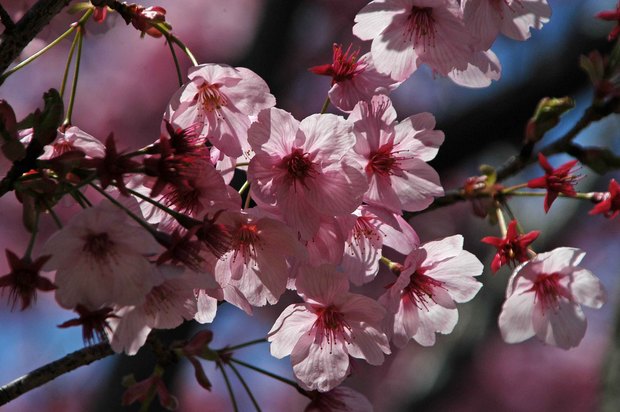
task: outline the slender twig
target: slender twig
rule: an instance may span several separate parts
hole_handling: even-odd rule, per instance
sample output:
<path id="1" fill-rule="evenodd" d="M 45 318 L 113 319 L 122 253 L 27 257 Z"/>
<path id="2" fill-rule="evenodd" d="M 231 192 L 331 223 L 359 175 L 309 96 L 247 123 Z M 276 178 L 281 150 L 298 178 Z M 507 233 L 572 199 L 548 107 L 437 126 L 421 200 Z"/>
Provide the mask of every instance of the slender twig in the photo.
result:
<path id="1" fill-rule="evenodd" d="M 257 344 L 264 343 L 268 342 L 266 338 L 259 338 L 261 339 L 257 339 L 230 347 L 226 347 L 220 350 L 220 352 L 229 352 Z"/>
<path id="2" fill-rule="evenodd" d="M 64 7 L 68 5 L 71 0 L 38 0 L 14 26 L 12 30 L 5 30 L 0 37 L 0 72 L 4 72 L 23 50 L 37 35 Z M 0 76 L 0 85 L 4 82 L 5 78 Z"/>
<path id="3" fill-rule="evenodd" d="M 320 114 L 325 114 L 329 106 L 330 102 L 330 98 L 328 97 L 327 97 L 321 109 Z"/>
<path id="4" fill-rule="evenodd" d="M 224 364 L 220 361 L 218 361 L 217 364 L 218 365 L 223 377 L 233 406 L 233 410 L 237 412 L 239 411 L 236 399 L 233 390 L 226 372 L 225 373 Z"/>
<path id="5" fill-rule="evenodd" d="M 308 393 L 295 382 L 263 369 L 247 363 L 234 358 L 228 358 L 228 361 L 235 363 L 265 375 L 291 386 L 295 388 L 297 391 L 305 396 L 308 396 Z"/>
<path id="6" fill-rule="evenodd" d="M 231 363 L 228 364 L 228 365 L 236 376 L 244 388 L 249 397 L 257 412 L 261 412 L 261 409 L 251 390 L 244 379 L 235 366 Z"/>
<path id="7" fill-rule="evenodd" d="M 79 25 L 77 33 L 78 38 L 77 53 L 75 65 L 70 98 L 65 120 L 63 124 L 66 125 L 70 125 L 72 117 L 76 94 L 80 68 L 82 48 L 83 42 L 83 27 Z"/>
<path id="8" fill-rule="evenodd" d="M 0 406 L 5 404 L 25 393 L 55 379 L 60 376 L 80 367 L 114 354 L 109 344 L 105 343 L 95 345 L 84 348 L 39 368 L 1 387 L 0 388 Z"/>
<path id="9" fill-rule="evenodd" d="M 70 67 L 73 57 L 74 52 L 78 41 L 79 31 L 74 37 L 73 41 L 70 48 L 64 73 L 59 94 L 63 99 L 66 86 L 67 80 Z"/>
<path id="10" fill-rule="evenodd" d="M 38 233 L 38 226 L 40 215 L 39 211 L 40 210 L 36 209 L 35 216 L 34 225 L 32 229 L 31 237 L 24 255 L 24 257 L 30 258 L 35 243 L 36 237 Z"/>
<path id="11" fill-rule="evenodd" d="M 170 36 L 166 35 L 166 42 L 168 45 L 173 59 L 177 74 L 178 78 L 179 86 L 183 86 L 183 78 L 180 66 L 174 48 L 170 39 Z"/>

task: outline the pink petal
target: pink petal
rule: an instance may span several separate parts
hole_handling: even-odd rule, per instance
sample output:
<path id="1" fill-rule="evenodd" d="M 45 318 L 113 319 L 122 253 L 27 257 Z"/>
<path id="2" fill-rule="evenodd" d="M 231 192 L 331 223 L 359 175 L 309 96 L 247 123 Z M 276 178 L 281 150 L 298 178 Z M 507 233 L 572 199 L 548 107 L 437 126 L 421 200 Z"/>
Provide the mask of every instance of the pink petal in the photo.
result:
<path id="1" fill-rule="evenodd" d="M 268 340 L 271 344 L 270 349 L 272 356 L 280 359 L 286 356 L 290 355 L 300 338 L 308 334 L 317 318 L 316 315 L 308 311 L 303 304 L 288 305 L 275 322 L 268 334 Z"/>
<path id="2" fill-rule="evenodd" d="M 508 297 L 504 303 L 499 318 L 499 323 L 500 331 L 505 342 L 510 343 L 518 343 L 530 338 L 535 335 L 533 324 L 533 319 L 535 308 L 535 293 L 531 292 L 527 293 L 515 293 Z"/>

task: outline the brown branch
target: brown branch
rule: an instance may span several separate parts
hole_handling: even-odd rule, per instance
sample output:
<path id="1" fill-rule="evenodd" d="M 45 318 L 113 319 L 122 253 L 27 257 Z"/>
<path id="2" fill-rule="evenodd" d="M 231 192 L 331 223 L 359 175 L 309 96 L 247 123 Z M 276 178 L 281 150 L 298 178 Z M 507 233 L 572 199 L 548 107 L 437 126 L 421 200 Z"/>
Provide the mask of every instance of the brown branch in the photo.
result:
<path id="1" fill-rule="evenodd" d="M 4 25 L 5 29 L 5 32 L 9 32 L 13 30 L 15 24 L 12 19 L 8 13 L 1 4 L 0 6 L 0 22 Z"/>
<path id="2" fill-rule="evenodd" d="M 4 72 L 23 50 L 46 25 L 48 25 L 52 18 L 60 12 L 63 8 L 69 4 L 71 0 L 39 0 L 36 4 L 32 6 L 22 18 L 15 24 L 11 30 L 5 30 L 0 37 L 0 73 Z M 5 80 L 0 78 L 0 85 Z"/>
<path id="3" fill-rule="evenodd" d="M 62 375 L 80 367 L 114 354 L 108 343 L 101 343 L 99 344 L 87 347 L 72 353 L 62 358 L 43 366 L 1 387 L 0 388 L 0 406 L 5 404 L 27 392 L 44 384 Z"/>

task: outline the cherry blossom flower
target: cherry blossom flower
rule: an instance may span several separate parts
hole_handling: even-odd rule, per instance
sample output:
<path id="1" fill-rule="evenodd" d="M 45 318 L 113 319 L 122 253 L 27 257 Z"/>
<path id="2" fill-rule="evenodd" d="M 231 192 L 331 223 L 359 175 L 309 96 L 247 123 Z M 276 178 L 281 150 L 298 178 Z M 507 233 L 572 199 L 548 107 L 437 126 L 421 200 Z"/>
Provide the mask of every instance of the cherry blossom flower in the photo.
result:
<path id="1" fill-rule="evenodd" d="M 78 303 L 74 310 L 78 313 L 79 317 L 65 322 L 57 326 L 60 328 L 66 328 L 76 326 L 82 326 L 82 337 L 85 344 L 90 345 L 94 344 L 96 341 L 105 342 L 106 340 L 106 331 L 111 328 L 107 320 L 118 317 L 113 313 L 113 308 L 109 307 L 94 310 L 90 310 L 86 307 Z"/>
<path id="2" fill-rule="evenodd" d="M 323 392 L 330 391 L 343 381 L 349 372 L 350 366 L 349 356 L 365 360 L 372 365 L 379 365 L 383 363 L 385 354 L 390 353 L 387 337 L 381 330 L 380 325 L 386 311 L 374 300 L 364 296 L 348 292 L 348 283 L 346 275 L 336 271 L 332 265 L 324 265 L 317 268 L 303 268 L 296 281 L 297 292 L 304 298 L 305 302 L 288 306 L 278 318 L 268 335 L 268 339 L 271 344 L 271 354 L 277 358 L 282 358 L 290 354 L 294 373 L 305 389 Z"/>
<path id="3" fill-rule="evenodd" d="M 454 69 L 465 70 L 474 50 L 471 48 L 472 39 L 463 22 L 462 12 L 457 0 L 376 0 L 371 2 L 360 11 L 355 18 L 355 23 L 352 33 L 362 40 L 372 40 L 371 52 L 377 71 L 388 74 L 395 80 L 402 81 L 409 77 L 421 64 L 426 63 L 435 71 L 445 76 Z"/>
<path id="4" fill-rule="evenodd" d="M 304 412 L 372 412 L 373 408 L 371 404 L 365 396 L 349 387 L 339 386 L 327 392 L 312 392 L 308 394 L 312 399 L 311 403 L 305 408 Z"/>
<path id="5" fill-rule="evenodd" d="M 509 223 L 505 237 L 501 238 L 488 236 L 481 239 L 482 242 L 489 244 L 497 248 L 498 250 L 493 259 L 491 266 L 493 273 L 497 272 L 501 266 L 508 264 L 518 264 L 529 260 L 528 251 L 528 247 L 539 235 L 541 231 L 532 231 L 526 234 L 522 234 L 518 233 L 516 220 L 513 220 Z"/>
<path id="6" fill-rule="evenodd" d="M 191 81 L 178 90 L 172 97 L 165 115 L 165 119 L 182 128 L 189 127 L 197 123 L 200 125 L 200 135 L 208 138 L 211 143 L 225 154 L 236 158 L 241 156 L 250 149 L 247 143 L 247 131 L 250 125 L 250 116 L 256 116 L 260 110 L 275 106 L 275 99 L 269 92 L 268 86 L 260 77 L 250 70 L 245 68 L 235 68 L 225 65 L 206 64 L 190 68 L 188 76 Z"/>
<path id="7" fill-rule="evenodd" d="M 328 94 L 331 102 L 342 111 L 350 112 L 358 101 L 369 99 L 375 94 L 386 94 L 397 87 L 400 83 L 393 80 L 387 75 L 379 73 L 375 68 L 370 53 L 363 54 L 358 60 L 359 50 L 352 51 L 350 45 L 344 53 L 341 45 L 333 44 L 333 63 L 312 67 L 308 69 L 315 74 L 332 76 L 332 86 Z"/>
<path id="8" fill-rule="evenodd" d="M 453 330 L 458 320 L 458 313 L 455 303 L 462 303 L 471 300 L 483 285 L 473 278 L 482 273 L 483 267 L 479 260 L 472 254 L 462 249 L 464 239 L 460 234 L 439 240 L 426 243 L 411 252 L 405 260 L 397 280 L 379 300 L 387 309 L 390 315 L 387 319 L 393 342 L 397 347 L 403 347 L 411 338 L 424 346 L 433 346 L 436 340 L 435 333 L 449 334 Z"/>
<path id="9" fill-rule="evenodd" d="M 611 41 L 615 40 L 620 34 L 620 1 L 616 4 L 616 9 L 607 11 L 600 12 L 595 16 L 598 18 L 607 21 L 612 21 L 616 23 L 616 25 L 608 35 L 608 40 Z"/>
<path id="10" fill-rule="evenodd" d="M 606 300 L 606 293 L 598 278 L 589 271 L 578 265 L 586 254 L 577 248 L 560 247 L 545 253 L 541 253 L 531 260 L 517 267 L 510 278 L 502 311 L 499 317 L 499 326 L 504 340 L 508 343 L 516 343 L 521 342 L 535 335 L 547 344 L 566 349 L 577 346 L 585 334 L 587 322 L 580 305 L 596 308 L 600 308 Z"/>
<path id="11" fill-rule="evenodd" d="M 388 97 L 382 95 L 373 97 L 370 102 L 359 102 L 347 120 L 354 125 L 353 129 L 356 136 L 355 152 L 359 155 L 369 181 L 369 187 L 364 197 L 365 202 L 386 208 L 398 214 L 401 210 L 414 211 L 424 210 L 437 196 L 442 196 L 444 192 L 440 184 L 438 175 L 433 168 L 426 163 L 434 158 L 444 138 L 443 132 L 434 129 L 436 121 L 431 113 L 422 113 L 407 118 L 397 124 L 396 113 Z"/>
<path id="12" fill-rule="evenodd" d="M 615 218 L 620 212 L 620 185 L 615 179 L 611 179 L 608 188 L 608 192 L 604 193 L 601 201 L 592 208 L 589 213 L 591 215 L 600 214 L 604 214 L 605 217 L 611 219 Z"/>
<path id="13" fill-rule="evenodd" d="M 98 205 L 85 209 L 73 217 L 64 227 L 49 238 L 43 249 L 45 254 L 52 256 L 44 266 L 44 270 L 56 270 L 55 282 L 57 286 L 56 299 L 62 307 L 73 309 L 78 303 L 90 308 L 97 308 L 114 304 L 131 305 L 143 302 L 147 293 L 162 280 L 158 272 L 154 270 L 147 257 L 154 255 L 160 251 L 160 247 L 151 235 L 141 227 L 132 223 L 126 213 L 106 200 Z"/>
<path id="14" fill-rule="evenodd" d="M 531 37 L 530 28 L 541 29 L 544 23 L 548 22 L 551 15 L 551 10 L 546 0 L 462 0 L 461 5 L 463 10 L 465 23 L 468 29 L 475 39 L 475 47 L 479 50 L 488 50 L 500 32 L 513 39 L 523 41 Z"/>
<path id="15" fill-rule="evenodd" d="M 267 303 L 275 304 L 285 290 L 289 274 L 289 266 L 286 259 L 303 260 L 306 252 L 302 245 L 298 242 L 296 234 L 285 223 L 266 217 L 256 216 L 246 213 L 226 213 L 219 222 L 228 226 L 231 237 L 231 249 L 216 262 L 215 273 L 220 278 L 229 278 L 235 280 L 234 284 L 246 297 L 252 306 L 262 306 Z"/>
<path id="16" fill-rule="evenodd" d="M 576 192 L 574 186 L 581 176 L 575 174 L 575 167 L 577 160 L 570 161 L 562 165 L 555 169 L 551 166 L 545 156 L 541 153 L 538 154 L 539 163 L 545 172 L 545 176 L 532 179 L 526 183 L 529 188 L 543 188 L 548 190 L 544 200 L 544 211 L 548 212 L 552 204 L 557 197 L 561 193 L 568 196 L 575 196 Z"/>
<path id="17" fill-rule="evenodd" d="M 249 131 L 249 141 L 256 154 L 250 162 L 248 169 L 248 179 L 251 184 L 252 197 L 267 205 L 275 205 L 281 213 L 285 222 L 299 232 L 304 240 L 310 240 L 319 230 L 321 217 L 347 215 L 354 211 L 361 202 L 363 194 L 368 186 L 360 165 L 354 161 L 350 153 L 354 140 L 350 127 L 342 118 L 329 114 L 313 115 L 299 122 L 293 118 L 291 114 L 279 109 L 272 108 L 261 112 Z"/>
<path id="18" fill-rule="evenodd" d="M 0 289 L 9 288 L 9 300 L 13 309 L 19 299 L 21 302 L 21 309 L 22 311 L 29 307 L 36 299 L 37 290 L 46 291 L 56 290 L 56 286 L 48 279 L 39 274 L 40 270 L 45 264 L 51 256 L 41 256 L 33 261 L 28 257 L 20 258 L 14 253 L 7 249 L 5 250 L 7 261 L 11 270 L 8 274 L 0 277 Z"/>
<path id="19" fill-rule="evenodd" d="M 486 51 L 480 51 L 473 54 L 465 70 L 454 69 L 447 75 L 454 83 L 464 87 L 477 88 L 481 88 L 489 86 L 491 82 L 499 80 L 501 73 L 501 65 L 498 58 L 490 49 Z"/>
<path id="20" fill-rule="evenodd" d="M 51 144 L 44 147 L 44 152 L 39 159 L 50 159 L 54 157 L 59 156 L 71 150 L 80 150 L 87 156 L 91 158 L 104 158 L 106 149 L 104 144 L 96 138 L 83 131 L 74 125 L 65 130 L 59 129 L 57 137 Z"/>

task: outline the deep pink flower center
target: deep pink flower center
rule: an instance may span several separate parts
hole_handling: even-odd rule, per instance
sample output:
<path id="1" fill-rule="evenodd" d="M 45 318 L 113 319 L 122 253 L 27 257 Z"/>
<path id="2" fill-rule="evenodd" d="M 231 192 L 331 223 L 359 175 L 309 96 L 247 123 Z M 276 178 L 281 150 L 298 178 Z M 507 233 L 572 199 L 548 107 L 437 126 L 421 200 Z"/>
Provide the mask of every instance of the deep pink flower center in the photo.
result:
<path id="1" fill-rule="evenodd" d="M 437 288 L 445 289 L 442 282 L 425 275 L 419 271 L 417 271 L 411 276 L 409 285 L 403 289 L 403 296 L 407 296 L 414 304 L 419 309 L 424 309 L 429 310 L 428 306 L 431 301 L 436 302 L 434 298 L 435 290 Z"/>
<path id="2" fill-rule="evenodd" d="M 541 303 L 543 311 L 550 309 L 558 310 L 559 306 L 559 298 L 562 296 L 568 298 L 570 297 L 564 287 L 560 284 L 561 274 L 557 273 L 550 274 L 539 274 L 530 290 L 535 292 L 535 299 Z"/>
<path id="3" fill-rule="evenodd" d="M 83 251 L 88 253 L 97 260 L 104 260 L 111 253 L 114 242 L 111 241 L 108 234 L 104 232 L 104 233 L 91 234 L 86 237 L 85 242 L 83 247 Z"/>
<path id="4" fill-rule="evenodd" d="M 362 69 L 357 61 L 359 53 L 359 49 L 351 52 L 351 46 L 343 53 L 341 45 L 334 47 L 332 70 L 333 83 L 336 83 L 351 79 L 357 75 Z"/>
<path id="5" fill-rule="evenodd" d="M 325 307 L 319 307 L 314 309 L 317 316 L 312 328 L 315 332 L 316 339 L 322 343 L 324 339 L 330 346 L 330 353 L 332 345 L 339 340 L 349 342 L 349 338 L 345 332 L 345 330 L 351 331 L 351 328 L 346 321 L 344 316 L 337 308 L 332 305 Z"/>
<path id="6" fill-rule="evenodd" d="M 220 89 L 222 85 L 218 84 L 210 84 L 205 82 L 198 90 L 198 101 L 204 110 L 208 112 L 212 112 L 220 109 L 228 104 L 228 100 L 224 94 L 223 95 Z"/>
<path id="7" fill-rule="evenodd" d="M 387 144 L 380 147 L 377 151 L 371 152 L 369 157 L 369 161 L 366 167 L 366 171 L 373 173 L 379 174 L 381 176 L 388 176 L 391 174 L 394 167 L 397 162 L 397 158 L 393 156 L 392 149 L 393 148 L 391 144 Z"/>
<path id="8" fill-rule="evenodd" d="M 414 44 L 420 44 L 425 47 L 434 46 L 435 42 L 435 37 L 437 30 L 435 26 L 435 20 L 433 16 L 433 7 L 420 7 L 412 6 L 407 21 L 407 27 L 405 33 L 407 39 L 414 42 Z"/>
<path id="9" fill-rule="evenodd" d="M 317 174 L 316 165 L 311 161 L 309 153 L 304 153 L 301 148 L 294 148 L 291 153 L 283 158 L 280 163 L 279 168 L 285 170 L 289 179 L 291 179 L 295 184 L 298 180 L 302 184 L 304 184 L 304 180 L 308 177 L 312 177 Z"/>
<path id="10" fill-rule="evenodd" d="M 69 141 L 64 139 L 62 139 L 57 142 L 55 142 L 52 146 L 53 150 L 52 157 L 56 157 L 75 149 L 74 145 Z"/>
<path id="11" fill-rule="evenodd" d="M 246 223 L 241 225 L 234 240 L 233 239 L 234 245 L 233 246 L 235 250 L 234 259 L 240 251 L 246 262 L 251 258 L 256 258 L 256 249 L 260 240 L 257 225 L 252 223 Z"/>

